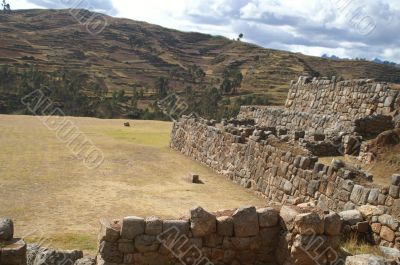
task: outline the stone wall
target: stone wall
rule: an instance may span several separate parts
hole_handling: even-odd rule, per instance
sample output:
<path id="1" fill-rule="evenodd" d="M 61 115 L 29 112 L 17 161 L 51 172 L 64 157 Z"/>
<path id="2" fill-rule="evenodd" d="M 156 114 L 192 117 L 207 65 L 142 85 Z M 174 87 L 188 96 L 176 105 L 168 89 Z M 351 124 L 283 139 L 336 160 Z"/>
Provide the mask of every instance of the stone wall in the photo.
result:
<path id="1" fill-rule="evenodd" d="M 293 264 L 297 265 L 330 264 L 338 259 L 337 251 L 339 245 L 341 222 L 339 215 L 332 213 L 313 212 L 308 209 L 291 206 L 284 206 L 280 208 L 269 208 L 257 209 L 253 207 L 246 207 L 231 211 L 224 211 L 210 214 L 200 207 L 191 210 L 188 217 L 183 217 L 176 220 L 164 220 L 154 217 L 147 218 L 129 217 L 110 223 L 102 222 L 102 233 L 97 264 L 126 264 L 149 265 L 172 264 L 222 264 L 230 265 L 263 264 Z"/>
<path id="2" fill-rule="evenodd" d="M 253 137 L 245 138 L 229 133 L 233 128 L 219 124 L 215 126 L 209 126 L 206 120 L 184 117 L 179 122 L 175 122 L 171 137 L 171 147 L 225 175 L 235 182 L 247 188 L 252 189 L 270 201 L 276 201 L 282 203 L 299 204 L 307 202 L 314 202 L 324 209 L 338 211 L 354 209 L 366 204 L 378 207 L 380 215 L 388 214 L 396 221 L 400 216 L 400 201 L 399 197 L 400 181 L 400 175 L 393 176 L 392 185 L 385 187 L 379 187 L 367 182 L 368 176 L 363 172 L 346 168 L 339 164 L 328 166 L 318 163 L 318 157 L 298 155 L 273 144 L 268 140 L 255 141 Z M 379 242 L 383 245 L 400 247 L 400 233 L 398 221 L 394 225 L 389 227 L 385 223 L 381 224 L 391 230 L 394 237 L 385 237 Z M 370 216 L 369 222 L 380 222 L 378 216 L 374 215 L 374 221 Z"/>
<path id="3" fill-rule="evenodd" d="M 237 118 L 246 118 L 255 119 L 256 123 L 263 126 L 289 130 L 292 134 L 297 131 L 304 131 L 306 138 L 311 137 L 315 133 L 324 134 L 329 137 L 337 135 L 340 133 L 359 133 L 365 136 L 375 136 L 384 131 L 399 126 L 397 121 L 391 117 L 396 115 L 395 110 L 400 110 L 400 98 L 399 91 L 390 88 L 390 85 L 383 83 L 376 83 L 369 80 L 357 80 L 337 82 L 334 80 L 319 80 L 315 79 L 312 81 L 306 77 L 300 77 L 297 83 L 292 82 L 289 91 L 285 107 L 243 106 Z"/>

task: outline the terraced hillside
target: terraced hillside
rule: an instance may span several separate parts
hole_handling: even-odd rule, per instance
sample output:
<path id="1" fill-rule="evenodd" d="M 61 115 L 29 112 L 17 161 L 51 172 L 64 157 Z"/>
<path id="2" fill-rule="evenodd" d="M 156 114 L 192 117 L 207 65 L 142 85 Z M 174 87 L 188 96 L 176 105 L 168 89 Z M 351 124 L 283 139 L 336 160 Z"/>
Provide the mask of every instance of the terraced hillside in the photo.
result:
<path id="1" fill-rule="evenodd" d="M 0 64 L 25 68 L 35 64 L 41 71 L 52 73 L 61 69 L 78 71 L 85 74 L 88 78 L 105 86 L 109 97 L 113 91 L 124 90 L 126 96 L 133 95 L 133 87 L 143 89 L 145 93 L 138 105 L 142 107 L 150 106 L 154 102 L 155 82 L 161 77 L 169 78 L 170 91 L 181 92 L 188 86 L 192 86 L 195 92 L 212 86 L 219 87 L 222 82 L 224 72 L 227 68 L 238 67 L 243 75 L 243 81 L 238 94 L 255 94 L 268 96 L 270 104 L 281 104 L 286 97 L 289 81 L 301 75 L 339 76 L 345 78 L 372 78 L 382 81 L 400 82 L 400 69 L 364 61 L 336 61 L 287 52 L 268 49 L 242 42 L 220 37 L 197 33 L 182 32 L 132 20 L 107 17 L 108 25 L 101 34 L 94 36 L 86 32 L 85 27 L 79 24 L 68 10 L 24 10 L 6 14 L 0 13 Z M 189 68 L 194 65 L 201 67 L 207 75 L 200 81 L 190 77 Z M 11 82 L 7 93 L 12 93 L 14 87 Z M 87 86 L 87 94 L 91 96 L 92 86 Z M 86 16 L 91 17 L 91 12 L 81 11 Z"/>

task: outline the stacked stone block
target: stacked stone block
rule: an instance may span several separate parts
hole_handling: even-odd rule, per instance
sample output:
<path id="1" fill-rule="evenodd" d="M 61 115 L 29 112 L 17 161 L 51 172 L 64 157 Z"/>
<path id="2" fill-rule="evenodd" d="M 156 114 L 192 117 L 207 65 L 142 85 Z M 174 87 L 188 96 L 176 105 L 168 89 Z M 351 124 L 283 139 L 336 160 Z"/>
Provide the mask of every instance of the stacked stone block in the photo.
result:
<path id="1" fill-rule="evenodd" d="M 308 210 L 285 206 L 283 209 L 246 207 L 219 213 L 210 213 L 199 207 L 191 210 L 189 217 L 176 220 L 162 220 L 154 217 L 145 219 L 136 217 L 126 217 L 121 221 L 106 225 L 103 224 L 103 228 L 97 264 L 146 264 L 150 265 L 169 264 L 238 264 L 283 264 L 287 262 L 298 265 L 329 264 L 337 258 L 335 254 L 338 248 L 336 238 L 340 232 L 341 222 L 339 218 L 335 224 L 339 230 L 331 226 L 332 218 L 328 215 L 312 213 Z M 315 244 L 314 249 L 310 249 L 310 241 L 320 242 L 321 240 L 325 243 L 321 245 Z M 324 263 L 317 263 L 317 259 L 323 259 Z M 278 247 L 285 244 L 284 249 Z M 294 218 L 288 218 L 292 213 Z M 283 251 L 288 255 L 281 255 Z"/>
<path id="2" fill-rule="evenodd" d="M 269 200 L 284 203 L 299 204 L 309 202 L 317 204 L 322 208 L 327 210 L 340 211 L 354 209 L 366 204 L 376 206 L 385 214 L 391 215 L 396 219 L 400 218 L 399 175 L 393 176 L 392 186 L 380 187 L 367 182 L 368 176 L 363 172 L 352 169 L 348 169 L 336 163 L 329 167 L 318 162 L 318 158 L 313 156 L 296 155 L 278 146 L 274 146 L 265 141 L 253 141 L 250 136 L 245 142 L 237 141 L 238 136 L 230 133 L 222 126 L 209 126 L 204 120 L 185 117 L 174 124 L 171 141 L 171 147 L 225 175 L 235 182 L 247 188 L 252 189 Z M 398 230 L 393 230 L 395 237 L 391 241 L 383 240 L 383 244 L 399 246 L 400 234 Z"/>

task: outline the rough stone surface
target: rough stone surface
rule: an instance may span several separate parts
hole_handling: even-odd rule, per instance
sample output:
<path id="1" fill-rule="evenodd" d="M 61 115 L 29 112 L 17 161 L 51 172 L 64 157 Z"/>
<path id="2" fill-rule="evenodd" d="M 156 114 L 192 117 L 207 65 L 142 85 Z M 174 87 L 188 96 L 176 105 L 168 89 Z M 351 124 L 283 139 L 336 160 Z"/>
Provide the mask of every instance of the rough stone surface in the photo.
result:
<path id="1" fill-rule="evenodd" d="M 216 227 L 217 223 L 216 220 L 216 216 L 210 213 L 209 213 L 202 208 L 198 207 L 193 209 L 190 212 L 190 216 L 191 230 L 193 234 L 194 237 L 200 237 L 208 235 L 216 232 Z"/>
<path id="2" fill-rule="evenodd" d="M 379 257 L 368 254 L 363 255 L 351 256 L 347 257 L 345 265 L 387 265 L 384 258 Z"/>
<path id="3" fill-rule="evenodd" d="M 10 219 L 8 219 L 0 218 L 0 241 L 9 241 L 13 239 L 14 233 L 14 228 L 13 221 Z"/>
<path id="4" fill-rule="evenodd" d="M 121 235 L 122 239 L 133 239 L 138 235 L 143 234 L 145 231 L 145 222 L 143 218 L 135 217 L 136 216 L 132 216 L 130 217 L 125 217 L 122 222 Z"/>
<path id="5" fill-rule="evenodd" d="M 150 217 L 145 219 L 145 234 L 150 235 L 158 235 L 162 233 L 163 224 L 162 220 L 156 217 Z"/>
<path id="6" fill-rule="evenodd" d="M 340 234 L 341 232 L 342 224 L 340 215 L 334 212 L 330 212 L 329 214 L 325 215 L 324 220 L 325 221 L 324 228 L 325 234 L 332 236 L 335 236 Z"/>
<path id="7" fill-rule="evenodd" d="M 219 235 L 224 236 L 233 236 L 234 227 L 233 226 L 233 221 L 232 217 L 227 216 L 217 217 L 217 230 Z"/>
<path id="8" fill-rule="evenodd" d="M 260 228 L 261 227 L 272 227 L 277 225 L 279 220 L 279 215 L 278 211 L 273 208 L 262 208 L 257 210 L 259 221 Z"/>
<path id="9" fill-rule="evenodd" d="M 361 212 L 357 210 L 350 210 L 348 211 L 344 211 L 339 213 L 339 214 L 343 221 L 351 225 L 354 225 L 358 223 L 359 222 L 363 221 L 363 218 Z"/>
<path id="10" fill-rule="evenodd" d="M 240 208 L 236 210 L 232 217 L 234 226 L 234 232 L 235 236 L 240 237 L 256 236 L 259 231 L 258 215 L 255 207 L 247 207 L 245 208 Z"/>
<path id="11" fill-rule="evenodd" d="M 320 235 L 324 233 L 324 223 L 321 219 L 318 214 L 314 213 L 307 213 L 303 214 L 300 214 L 295 217 L 295 227 L 299 234 L 304 235 Z"/>

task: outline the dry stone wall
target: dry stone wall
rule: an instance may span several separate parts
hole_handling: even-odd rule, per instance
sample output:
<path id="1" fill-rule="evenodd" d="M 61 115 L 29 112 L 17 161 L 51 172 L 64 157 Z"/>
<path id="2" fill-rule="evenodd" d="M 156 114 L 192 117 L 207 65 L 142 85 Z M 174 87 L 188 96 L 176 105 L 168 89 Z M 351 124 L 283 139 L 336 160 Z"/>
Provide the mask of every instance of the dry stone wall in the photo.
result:
<path id="1" fill-rule="evenodd" d="M 229 133 L 233 128 L 221 125 L 209 126 L 210 122 L 200 119 L 185 117 L 174 123 L 171 139 L 171 147 L 225 175 L 235 182 L 246 188 L 252 189 L 270 201 L 276 201 L 282 203 L 299 204 L 309 202 L 316 202 L 321 208 L 338 212 L 358 208 L 364 205 L 369 205 L 378 209 L 364 218 L 370 223 L 379 223 L 385 228 L 383 234 L 380 230 L 375 241 L 383 245 L 400 247 L 400 233 L 398 220 L 400 216 L 400 201 L 399 197 L 400 183 L 400 175 L 393 175 L 392 180 L 392 185 L 385 187 L 375 186 L 371 183 L 366 183 L 367 175 L 360 171 L 348 169 L 339 164 L 333 163 L 331 167 L 318 163 L 318 157 L 298 155 L 274 145 L 267 140 L 256 141 L 251 136 L 243 141 L 242 137 Z M 388 225 L 391 221 L 383 221 L 382 215 L 391 216 L 394 226 Z"/>
<path id="2" fill-rule="evenodd" d="M 149 265 L 172 264 L 203 265 L 214 264 L 239 265 L 262 264 L 327 265 L 338 261 L 338 252 L 341 221 L 339 215 L 332 213 L 313 212 L 308 209 L 291 206 L 284 206 L 280 208 L 269 208 L 257 209 L 253 207 L 247 207 L 214 213 L 210 213 L 199 207 L 191 210 L 189 216 L 180 218 L 176 220 L 164 220 L 154 217 L 147 218 L 127 217 L 122 220 L 102 224 L 102 233 L 97 264 L 126 264 Z"/>
<path id="3" fill-rule="evenodd" d="M 355 132 L 376 135 L 383 131 L 391 129 L 399 125 L 397 114 L 395 111 L 400 109 L 400 97 L 399 90 L 391 89 L 390 85 L 383 83 L 376 83 L 371 80 L 356 80 L 336 82 L 336 80 L 319 80 L 315 79 L 311 80 L 307 77 L 301 77 L 296 83 L 292 81 L 285 106 L 281 108 L 248 106 L 242 107 L 238 118 L 254 118 L 257 124 L 269 127 L 275 127 L 285 129 L 292 131 L 305 131 L 306 136 L 311 136 L 315 133 L 321 133 L 329 136 L 336 135 L 340 133 L 351 133 Z M 396 116 L 397 118 L 393 120 L 391 116 Z M 377 130 L 367 131 L 375 128 Z"/>

